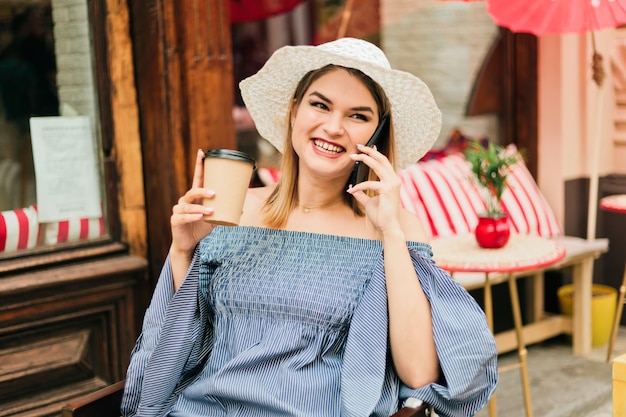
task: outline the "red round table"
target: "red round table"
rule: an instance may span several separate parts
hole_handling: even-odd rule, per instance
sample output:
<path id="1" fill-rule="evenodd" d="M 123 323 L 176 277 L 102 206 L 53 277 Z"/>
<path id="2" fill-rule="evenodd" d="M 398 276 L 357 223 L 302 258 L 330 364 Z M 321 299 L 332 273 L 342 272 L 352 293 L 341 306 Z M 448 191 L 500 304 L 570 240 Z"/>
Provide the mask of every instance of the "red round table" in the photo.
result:
<path id="1" fill-rule="evenodd" d="M 461 234 L 432 239 L 431 244 L 433 249 L 434 259 L 441 268 L 453 274 L 457 272 L 485 272 L 485 289 L 484 302 L 485 313 L 490 327 L 493 333 L 493 304 L 492 299 L 490 273 L 506 273 L 509 287 L 516 338 L 519 363 L 513 365 L 520 368 L 526 413 L 527 417 L 533 417 L 527 362 L 527 352 L 523 336 L 523 327 L 516 281 L 514 273 L 539 269 L 553 265 L 565 258 L 565 251 L 556 241 L 532 235 L 512 235 L 509 241 L 503 248 L 495 249 L 486 249 L 479 247 L 473 234 Z M 495 394 L 491 399 L 489 405 L 489 413 L 491 417 L 496 417 Z"/>
<path id="2" fill-rule="evenodd" d="M 483 272 L 488 273 L 501 272 L 508 273 L 532 270 L 552 265 L 565 258 L 565 251 L 556 241 L 533 235 L 512 235 L 509 241 L 503 248 L 495 249 L 486 249 L 479 247 L 473 234 L 460 234 L 433 239 L 431 243 L 435 260 L 440 267 L 450 272 Z"/>
<path id="3" fill-rule="evenodd" d="M 607 211 L 618 213 L 626 214 L 626 194 L 620 194 L 618 195 L 612 195 L 605 197 L 600 200 L 600 208 Z"/>
<path id="4" fill-rule="evenodd" d="M 613 323 L 607 354 L 606 361 L 609 362 L 611 357 L 613 348 L 617 334 L 625 300 L 626 288 L 626 265 L 625 268 L 622 283 L 620 287 L 616 312 Z M 623 214 L 626 214 L 626 194 L 609 195 L 601 199 L 599 204 L 601 209 L 611 212 Z"/>

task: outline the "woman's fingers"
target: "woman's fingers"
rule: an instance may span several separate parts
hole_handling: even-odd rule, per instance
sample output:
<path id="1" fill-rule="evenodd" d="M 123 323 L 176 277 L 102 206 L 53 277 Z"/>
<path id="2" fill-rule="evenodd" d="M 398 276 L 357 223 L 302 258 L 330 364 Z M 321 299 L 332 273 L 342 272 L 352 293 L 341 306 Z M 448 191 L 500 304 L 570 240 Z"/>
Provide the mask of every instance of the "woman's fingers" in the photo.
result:
<path id="1" fill-rule="evenodd" d="M 179 224 L 197 220 L 203 216 L 208 215 L 213 213 L 213 208 L 202 205 L 203 199 L 209 199 L 213 198 L 215 194 L 212 190 L 208 190 L 203 188 L 192 188 L 183 196 L 179 199 L 177 204 L 172 207 L 172 224 Z"/>
<path id="2" fill-rule="evenodd" d="M 204 199 L 210 199 L 214 197 L 216 193 L 212 190 L 210 190 L 203 188 L 192 188 L 186 192 L 183 196 L 178 199 L 178 205 L 185 204 L 192 204 L 200 202 Z"/>
<path id="3" fill-rule="evenodd" d="M 213 225 L 202 220 L 204 216 L 213 214 L 214 210 L 210 206 L 210 204 L 204 205 L 204 201 L 208 199 L 209 203 L 215 195 L 215 191 L 203 188 L 204 184 L 203 176 L 204 174 L 203 164 L 204 152 L 198 149 L 194 170 L 194 174 L 192 182 L 192 188 L 185 193 L 172 208 L 172 214 L 170 219 L 172 235 L 172 248 L 180 252 L 189 252 L 193 251 L 199 241 L 212 231 Z"/>
<path id="4" fill-rule="evenodd" d="M 362 146 L 358 146 L 362 153 L 352 154 L 351 156 L 354 161 L 359 161 L 367 165 L 379 177 L 379 182 L 368 181 L 352 185 L 358 186 L 358 190 L 363 190 L 370 189 L 374 191 L 378 191 L 382 188 L 384 183 L 398 178 L 393 167 L 385 155 L 377 151 L 375 147 L 371 148 Z"/>
<path id="5" fill-rule="evenodd" d="M 212 208 L 197 204 L 178 204 L 173 207 L 173 214 L 182 214 L 180 215 L 189 214 L 209 214 L 213 212 Z"/>
<path id="6" fill-rule="evenodd" d="M 193 214 L 184 214 L 172 215 L 171 222 L 172 227 L 174 227 L 194 222 L 199 220 L 203 218 L 203 214 L 199 213 L 195 213 Z"/>
<path id="7" fill-rule="evenodd" d="M 356 161 L 360 161 L 370 167 L 377 175 L 383 181 L 387 175 L 395 173 L 393 167 L 385 155 L 377 151 L 376 145 L 370 148 L 359 144 L 358 148 L 363 153 L 360 153 L 351 155 L 352 159 Z"/>
<path id="8" fill-rule="evenodd" d="M 361 183 L 356 186 L 349 185 L 347 192 L 351 194 L 361 205 L 366 206 L 368 201 L 370 197 L 362 190 L 364 190 L 368 189 L 367 184 Z"/>
<path id="9" fill-rule="evenodd" d="M 358 192 L 364 192 L 368 190 L 372 191 L 376 193 L 379 193 L 384 190 L 384 184 L 380 181 L 364 181 L 354 185 L 350 185 L 348 192 L 354 195 Z"/>
<path id="10" fill-rule="evenodd" d="M 376 212 L 386 213 L 384 215 L 392 215 L 393 208 L 399 204 L 399 199 L 400 181 L 394 170 L 392 165 L 385 155 L 377 151 L 375 147 L 371 148 L 360 146 L 359 149 L 362 153 L 352 155 L 352 159 L 366 164 L 375 172 L 379 179 L 376 181 L 365 181 L 349 187 L 348 192 L 373 215 L 373 206 L 377 207 Z M 365 193 L 368 191 L 374 192 L 375 198 Z"/>
<path id="11" fill-rule="evenodd" d="M 199 188 L 203 186 L 204 177 L 204 164 L 203 160 L 204 156 L 204 153 L 200 148 L 197 153 L 192 184 L 192 188 Z"/>

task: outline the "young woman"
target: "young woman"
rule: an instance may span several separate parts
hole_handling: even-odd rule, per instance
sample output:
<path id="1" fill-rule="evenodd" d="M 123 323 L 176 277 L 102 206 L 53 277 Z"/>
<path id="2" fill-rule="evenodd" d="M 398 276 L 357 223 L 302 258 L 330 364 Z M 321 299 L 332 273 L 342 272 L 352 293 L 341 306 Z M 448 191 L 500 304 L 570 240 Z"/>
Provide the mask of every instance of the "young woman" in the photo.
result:
<path id="1" fill-rule="evenodd" d="M 201 204 L 202 199 L 214 197 L 214 191 L 203 188 L 203 152 L 198 150 L 193 186 L 174 207 L 171 222 L 173 241 L 128 370 L 123 406 L 125 416 L 390 416 L 408 396 L 430 403 L 440 416 L 471 416 L 489 400 L 497 381 L 496 347 L 482 311 L 471 297 L 432 261 L 432 253 L 418 219 L 399 207 L 400 183 L 395 170 L 419 159 L 432 145 L 439 131 L 441 115 L 427 87 L 417 77 L 392 69 L 382 51 L 366 41 L 346 38 L 318 46 L 285 47 L 277 51 L 257 74 L 241 82 L 242 96 L 260 134 L 283 153 L 280 182 L 276 186 L 249 189 L 240 227 L 213 226 L 200 219 L 213 211 Z M 367 170 L 364 182 L 355 174 L 355 163 Z"/>

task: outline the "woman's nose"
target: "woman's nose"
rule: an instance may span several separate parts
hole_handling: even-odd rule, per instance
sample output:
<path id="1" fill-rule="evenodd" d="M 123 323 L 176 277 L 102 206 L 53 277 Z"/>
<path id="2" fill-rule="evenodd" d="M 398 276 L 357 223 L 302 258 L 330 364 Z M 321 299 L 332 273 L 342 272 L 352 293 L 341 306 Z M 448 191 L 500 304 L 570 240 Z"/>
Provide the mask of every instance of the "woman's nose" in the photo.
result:
<path id="1" fill-rule="evenodd" d="M 325 124 L 325 129 L 327 133 L 331 136 L 341 136 L 345 134 L 345 130 L 343 126 L 343 119 L 339 116 L 330 116 Z"/>

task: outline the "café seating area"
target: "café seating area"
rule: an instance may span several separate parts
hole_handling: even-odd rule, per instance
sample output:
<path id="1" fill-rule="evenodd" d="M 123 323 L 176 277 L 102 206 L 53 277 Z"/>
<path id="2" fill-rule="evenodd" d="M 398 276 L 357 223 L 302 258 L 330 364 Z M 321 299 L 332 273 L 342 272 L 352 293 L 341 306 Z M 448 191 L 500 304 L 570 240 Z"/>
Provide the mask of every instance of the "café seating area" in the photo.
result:
<path id="1" fill-rule="evenodd" d="M 575 354 L 583 355 L 589 353 L 591 346 L 590 334 L 587 328 L 590 321 L 590 300 L 593 277 L 593 261 L 608 249 L 608 239 L 588 240 L 563 234 L 563 229 L 523 161 L 513 166 L 507 180 L 510 184 L 502 197 L 502 209 L 509 214 L 511 233 L 536 235 L 544 238 L 556 240 L 565 251 L 565 257 L 557 263 L 546 268 L 529 269 L 515 274 L 519 277 L 526 277 L 530 296 L 525 304 L 525 315 L 531 322 L 524 330 L 527 343 L 535 343 L 562 334 L 573 334 L 573 349 Z M 479 212 L 486 210 L 479 191 L 471 180 L 472 172 L 462 153 L 456 150 L 446 154 L 423 159 L 400 172 L 402 187 L 401 201 L 404 207 L 418 215 L 431 239 L 454 235 L 471 234 L 477 225 Z M 589 294 L 588 299 L 580 297 L 575 301 L 579 306 L 572 322 L 568 318 L 545 314 L 544 308 L 544 273 L 546 269 L 557 270 L 570 269 L 579 296 Z M 460 272 L 453 275 L 468 291 L 485 287 L 484 273 Z M 510 331 L 497 337 L 499 352 L 512 351 L 516 347 Z M 489 283 L 495 285 L 505 281 L 508 274 L 490 274 Z"/>

